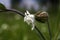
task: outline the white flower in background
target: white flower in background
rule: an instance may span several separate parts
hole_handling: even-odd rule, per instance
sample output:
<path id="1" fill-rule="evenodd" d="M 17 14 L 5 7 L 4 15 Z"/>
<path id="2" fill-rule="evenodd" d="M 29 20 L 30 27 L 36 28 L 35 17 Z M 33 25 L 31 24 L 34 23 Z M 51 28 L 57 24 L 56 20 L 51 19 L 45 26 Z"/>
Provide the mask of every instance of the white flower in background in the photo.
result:
<path id="1" fill-rule="evenodd" d="M 5 24 L 5 23 L 1 25 L 1 28 L 4 30 L 8 29 L 8 24 Z"/>
<path id="2" fill-rule="evenodd" d="M 35 16 L 32 14 L 31 14 L 27 11 L 25 12 L 24 23 L 25 21 L 28 25 L 31 24 L 32 24 L 32 29 L 30 30 L 33 30 L 35 25 L 34 24 L 35 20 Z"/>
<path id="3" fill-rule="evenodd" d="M 20 20 L 21 16 L 18 14 L 13 17 L 17 20 Z"/>

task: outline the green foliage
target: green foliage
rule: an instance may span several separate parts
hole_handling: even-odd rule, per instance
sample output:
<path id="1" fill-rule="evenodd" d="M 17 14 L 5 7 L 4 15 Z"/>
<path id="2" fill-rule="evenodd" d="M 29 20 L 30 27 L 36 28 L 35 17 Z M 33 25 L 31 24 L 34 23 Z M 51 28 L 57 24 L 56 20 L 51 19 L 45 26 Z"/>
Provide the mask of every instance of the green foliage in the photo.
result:
<path id="1" fill-rule="evenodd" d="M 6 10 L 6 8 L 1 2 L 0 5 L 0 10 Z"/>
<path id="2" fill-rule="evenodd" d="M 12 13 L 12 12 L 2 12 L 2 13 L 0 13 L 0 40 L 40 40 L 41 38 L 39 36 L 36 32 L 35 30 L 31 31 L 31 26 L 30 25 L 27 25 L 27 23 L 25 23 L 23 17 L 20 16 L 21 16 L 15 13 Z M 49 22 L 50 22 L 50 29 L 51 29 L 51 33 L 52 33 L 52 40 L 57 40 L 60 39 L 60 8 L 58 8 L 58 12 L 56 12 L 57 15 L 53 15 L 53 13 L 55 13 L 55 12 L 52 12 L 49 10 L 50 12 L 49 12 Z M 36 21 L 36 25 L 40 31 L 41 31 L 46 39 L 47 40 L 51 39 L 49 37 L 48 27 L 47 27 L 47 24 L 44 23 L 40 23 Z M 22 12 L 25 12 L 25 10 L 22 9 L 20 9 Z M 50 13 L 52 13 L 50 14 Z M 3 7 L 4 8 L 4 7 Z M 3 9 L 4 10 L 4 9 Z"/>

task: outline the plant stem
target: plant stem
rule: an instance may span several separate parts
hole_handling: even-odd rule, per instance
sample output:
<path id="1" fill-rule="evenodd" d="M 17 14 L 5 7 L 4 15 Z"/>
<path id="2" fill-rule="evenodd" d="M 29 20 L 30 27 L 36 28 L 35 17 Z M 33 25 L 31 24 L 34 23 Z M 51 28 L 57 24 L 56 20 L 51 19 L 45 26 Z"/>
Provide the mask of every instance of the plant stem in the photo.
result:
<path id="1" fill-rule="evenodd" d="M 5 10 L 0 10 L 0 12 L 8 12 L 9 11 L 14 12 L 24 17 L 25 15 L 21 12 L 17 10 L 13 9 L 7 9 Z"/>
<path id="2" fill-rule="evenodd" d="M 40 36 L 44 39 L 42 40 L 47 40 L 45 38 L 39 29 L 35 26 L 35 30 L 38 31 L 36 32 L 40 34 L 38 35 L 42 35 Z"/>
<path id="3" fill-rule="evenodd" d="M 49 31 L 50 39 L 51 40 L 52 38 L 51 30 L 50 29 L 49 20 L 47 19 L 48 31 Z"/>
<path id="4" fill-rule="evenodd" d="M 23 13 L 17 10 L 13 9 L 8 9 L 4 10 L 0 10 L 0 12 L 8 12 L 9 11 L 14 12 L 22 16 L 23 18 L 25 15 Z M 40 36 L 44 39 L 42 40 L 47 40 L 45 38 L 38 28 L 35 26 L 35 30 L 40 34 L 38 35 L 42 35 Z"/>

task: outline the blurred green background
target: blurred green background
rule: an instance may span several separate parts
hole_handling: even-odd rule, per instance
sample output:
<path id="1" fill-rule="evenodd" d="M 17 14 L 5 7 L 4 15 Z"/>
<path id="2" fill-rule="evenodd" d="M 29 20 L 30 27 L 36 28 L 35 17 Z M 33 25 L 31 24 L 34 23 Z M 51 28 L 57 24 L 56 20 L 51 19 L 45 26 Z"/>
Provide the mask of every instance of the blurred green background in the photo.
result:
<path id="1" fill-rule="evenodd" d="M 41 39 L 38 34 L 37 34 L 35 30 L 31 31 L 31 27 L 29 24 L 28 26 L 26 22 L 25 24 L 23 17 L 13 12 L 0 12 L 0 40 L 40 40 Z M 53 1 L 49 0 L 51 1 L 49 5 L 51 5 L 47 7 L 49 8 L 45 9 L 47 10 L 41 9 L 37 10 L 37 11 L 32 8 L 30 9 L 22 8 L 17 5 L 19 5 L 19 1 L 15 0 L 12 0 L 11 2 L 11 6 L 12 8 L 20 11 L 24 13 L 26 10 L 29 10 L 29 12 L 34 14 L 39 11 L 43 10 L 48 12 L 49 14 L 49 19 L 50 27 L 52 34 L 52 40 L 60 40 L 60 0 L 57 0 L 57 2 L 55 2 L 56 0 L 52 2 Z M 49 35 L 48 28 L 46 23 L 41 23 L 36 21 L 36 25 L 38 28 L 43 34 L 46 39 L 49 40 Z M 43 2 L 38 4 L 40 4 L 39 7 L 40 5 L 42 9 L 42 7 L 42 6 L 47 5 L 43 3 Z M 1 1 L 2 0 L 0 0 L 0 1 Z M 45 1 L 46 1 L 47 0 L 45 0 Z"/>

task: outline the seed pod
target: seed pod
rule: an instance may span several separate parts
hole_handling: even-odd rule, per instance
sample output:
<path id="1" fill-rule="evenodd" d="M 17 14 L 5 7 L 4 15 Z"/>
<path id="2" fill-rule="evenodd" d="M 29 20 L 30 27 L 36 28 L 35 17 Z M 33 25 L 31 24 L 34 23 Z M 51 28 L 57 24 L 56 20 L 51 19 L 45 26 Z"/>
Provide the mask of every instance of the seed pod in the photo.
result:
<path id="1" fill-rule="evenodd" d="M 35 19 L 40 22 L 45 23 L 47 21 L 48 17 L 48 13 L 44 11 L 40 11 L 35 14 Z"/>

